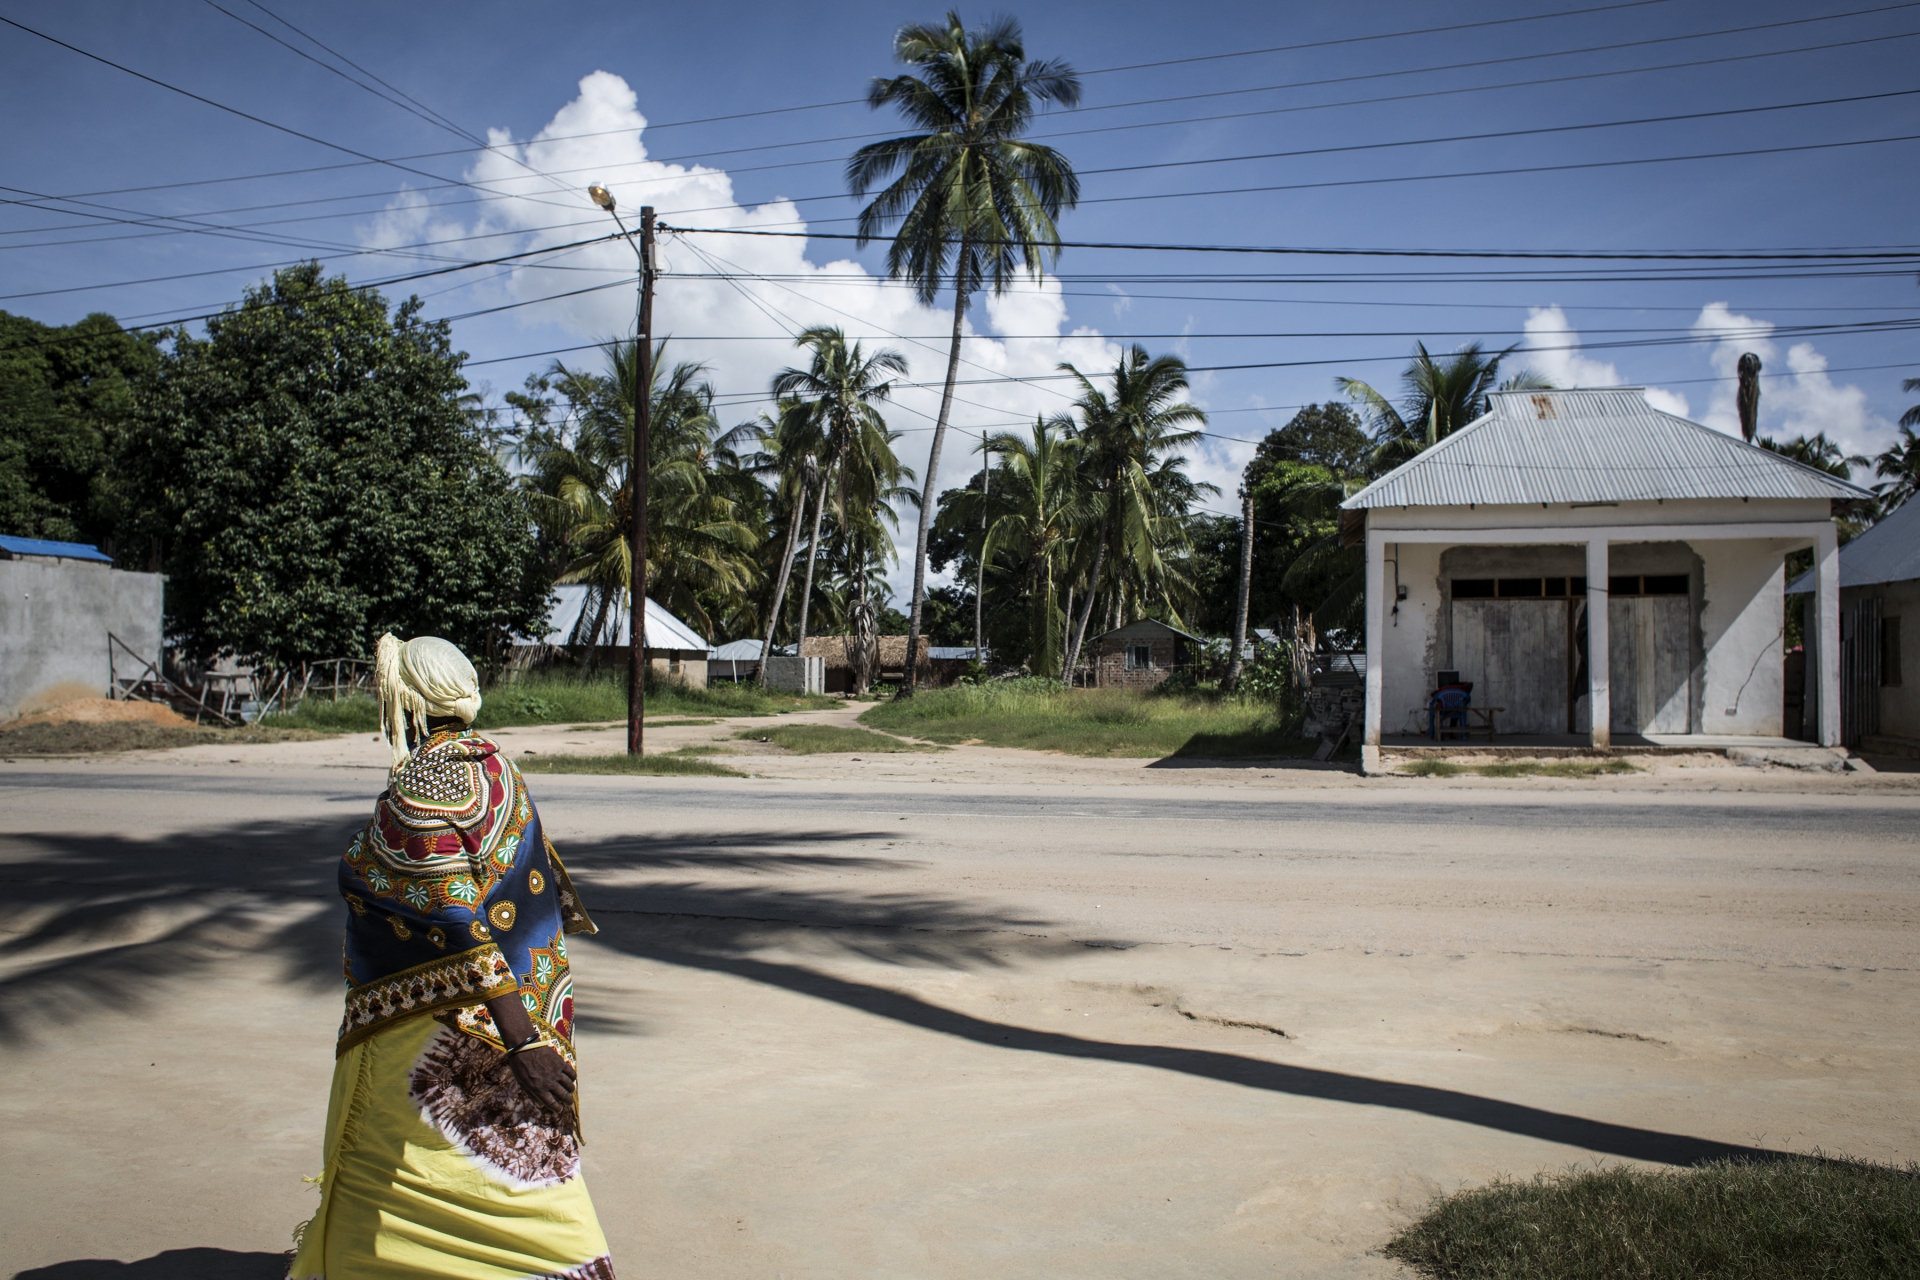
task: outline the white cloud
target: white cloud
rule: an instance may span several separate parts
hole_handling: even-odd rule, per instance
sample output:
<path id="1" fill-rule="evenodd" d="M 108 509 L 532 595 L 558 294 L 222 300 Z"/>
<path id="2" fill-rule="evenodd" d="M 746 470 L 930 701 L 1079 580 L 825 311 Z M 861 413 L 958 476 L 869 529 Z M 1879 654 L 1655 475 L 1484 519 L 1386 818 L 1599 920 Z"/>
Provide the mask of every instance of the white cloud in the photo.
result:
<path id="1" fill-rule="evenodd" d="M 1545 307 L 1531 307 L 1524 325 L 1523 350 L 1527 353 L 1529 368 L 1560 388 L 1598 388 L 1627 385 L 1614 364 L 1588 358 L 1581 353 L 1579 335 L 1560 306 L 1553 305 Z M 1662 388 L 1648 387 L 1644 397 L 1654 408 L 1684 417 L 1688 415 L 1688 403 L 1683 395 Z"/>
<path id="2" fill-rule="evenodd" d="M 1763 362 L 1762 394 L 1759 411 L 1759 435 L 1783 439 L 1825 432 L 1848 453 L 1875 454 L 1886 446 L 1894 424 L 1869 410 L 1865 391 L 1851 384 L 1835 384 L 1827 373 L 1828 360 L 1808 342 L 1793 343 L 1782 357 L 1770 336 L 1776 327 L 1772 322 L 1735 314 L 1724 301 L 1706 304 L 1692 327 L 1695 334 L 1714 338 L 1708 361 L 1720 379 L 1701 422 L 1734 436 L 1740 432 L 1736 402 L 1738 357 L 1750 350 Z"/>
<path id="3" fill-rule="evenodd" d="M 905 286 L 873 275 L 854 260 L 811 261 L 803 238 L 667 234 L 660 241 L 655 333 L 673 337 L 670 359 L 703 361 L 722 396 L 763 395 L 773 374 L 799 359 L 787 335 L 811 325 L 838 325 L 867 345 L 898 348 L 911 364 L 906 381 L 933 385 L 899 389 L 888 418 L 904 435 L 896 447 L 904 460 L 923 476 L 952 326 L 950 305 L 925 308 Z M 608 219 L 583 196 L 588 181 L 600 181 L 613 192 L 630 228 L 640 206 L 651 203 L 669 226 L 791 231 L 805 226 L 794 204 L 779 198 L 750 209 L 736 202 L 730 177 L 722 170 L 649 160 L 636 94 L 620 76 L 595 71 L 542 131 L 523 144 L 496 130 L 467 173 L 468 180 L 511 195 L 482 205 L 469 226 L 434 221 L 419 195 L 403 196 L 377 219 L 365 238 L 373 246 L 505 231 L 511 236 L 473 242 L 474 257 L 569 243 L 608 230 Z M 1066 360 L 1097 377 L 1115 364 L 1122 348 L 1090 327 L 1072 327 L 1058 281 L 1024 282 L 1000 297 L 974 300 L 939 478 L 941 489 L 958 484 L 977 461 L 973 452 L 979 430 L 1012 428 L 1068 407 L 1073 393 L 1064 382 L 966 384 L 969 379 L 1050 375 Z M 632 281 L 635 263 L 628 244 L 615 242 L 569 251 L 549 260 L 566 271 L 525 264 L 486 287 L 502 301 L 525 301 L 608 280 Z M 619 286 L 524 308 L 517 314 L 523 326 L 555 325 L 587 342 L 632 332 L 632 291 Z M 912 514 L 902 513 L 899 567 L 890 575 L 903 600 L 911 582 Z M 758 405 L 734 399 L 722 416 L 729 423 L 750 419 Z M 731 281 L 698 277 L 718 272 L 744 277 Z M 591 351 L 567 359 L 592 363 Z"/>

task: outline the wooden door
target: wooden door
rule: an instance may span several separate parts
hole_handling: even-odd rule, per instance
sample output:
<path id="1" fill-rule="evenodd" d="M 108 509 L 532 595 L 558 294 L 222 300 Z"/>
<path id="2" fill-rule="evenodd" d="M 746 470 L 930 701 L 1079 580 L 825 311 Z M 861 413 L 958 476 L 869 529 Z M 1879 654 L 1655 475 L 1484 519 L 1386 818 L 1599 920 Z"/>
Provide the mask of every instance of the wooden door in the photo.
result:
<path id="1" fill-rule="evenodd" d="M 1684 734 L 1690 731 L 1691 607 L 1687 596 L 1611 597 L 1608 608 L 1611 727 L 1615 732 Z"/>
<path id="2" fill-rule="evenodd" d="M 1474 685 L 1472 699 L 1474 706 L 1502 708 L 1495 720 L 1500 734 L 1562 734 L 1568 732 L 1568 605 L 1564 599 L 1490 599 L 1452 601 L 1452 666 Z"/>

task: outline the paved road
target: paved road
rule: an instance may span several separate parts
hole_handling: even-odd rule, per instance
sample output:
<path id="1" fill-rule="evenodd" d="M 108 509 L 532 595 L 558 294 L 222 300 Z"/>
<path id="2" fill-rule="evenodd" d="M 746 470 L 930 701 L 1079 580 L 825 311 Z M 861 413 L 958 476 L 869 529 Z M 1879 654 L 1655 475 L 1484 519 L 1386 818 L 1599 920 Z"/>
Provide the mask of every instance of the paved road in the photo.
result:
<path id="1" fill-rule="evenodd" d="M 1388 1275 L 1376 1247 L 1436 1190 L 1593 1157 L 1686 1161 L 1760 1141 L 1904 1159 L 1920 1156 L 1919 1032 L 1910 1016 L 1920 979 L 1920 797 L 1423 787 L 1376 790 L 1033 786 L 971 797 L 934 785 L 536 776 L 533 790 L 604 931 L 578 950 L 593 1187 L 625 1277 Z M 306 1215 L 338 1002 L 333 857 L 381 782 L 379 771 L 100 765 L 0 766 L 11 910 L 0 928 L 0 1055 L 14 1087 L 0 1102 L 12 1157 L 0 1170 L 0 1271 L 81 1280 L 270 1275 L 289 1226 Z"/>

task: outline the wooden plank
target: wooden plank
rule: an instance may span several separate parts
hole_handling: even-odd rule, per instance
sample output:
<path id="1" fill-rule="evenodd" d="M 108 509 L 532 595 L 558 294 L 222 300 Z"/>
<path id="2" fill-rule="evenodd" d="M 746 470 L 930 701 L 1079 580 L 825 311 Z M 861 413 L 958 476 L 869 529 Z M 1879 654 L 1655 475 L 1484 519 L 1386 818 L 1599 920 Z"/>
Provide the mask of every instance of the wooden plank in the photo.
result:
<path id="1" fill-rule="evenodd" d="M 1510 734 L 1558 734 L 1568 732 L 1567 712 L 1568 696 L 1566 606 L 1564 601 L 1511 599 L 1453 601 L 1453 667 L 1474 684 L 1473 701 L 1476 705 L 1502 707 L 1499 731 Z"/>

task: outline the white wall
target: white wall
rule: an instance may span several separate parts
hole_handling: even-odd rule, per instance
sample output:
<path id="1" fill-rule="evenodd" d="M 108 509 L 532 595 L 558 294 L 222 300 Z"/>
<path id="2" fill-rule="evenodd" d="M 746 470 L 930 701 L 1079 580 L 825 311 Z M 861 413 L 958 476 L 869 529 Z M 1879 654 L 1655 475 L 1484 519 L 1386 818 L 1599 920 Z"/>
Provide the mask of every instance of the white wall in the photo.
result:
<path id="1" fill-rule="evenodd" d="M 0 561 L 0 720 L 9 719 L 61 686 L 105 697 L 109 684 L 108 637 L 109 630 L 147 660 L 159 664 L 162 628 L 163 576 L 118 571 L 104 565 L 23 559 Z"/>
<path id="2" fill-rule="evenodd" d="M 1700 627 L 1704 658 L 1699 729 L 1700 733 L 1780 736 L 1784 730 L 1782 705 L 1784 600 L 1784 559 L 1791 544 L 1778 539 L 1704 540 L 1694 546 L 1703 561 L 1704 579 Z"/>
<path id="3" fill-rule="evenodd" d="M 1441 545 L 1412 543 L 1387 546 L 1388 565 L 1384 579 L 1387 595 L 1387 622 L 1383 632 L 1383 672 L 1382 733 L 1395 734 L 1409 731 L 1409 709 L 1424 707 L 1431 690 L 1431 672 L 1445 665 L 1446 651 L 1442 620 L 1442 596 L 1440 576 Z M 1407 589 L 1407 600 L 1399 602 L 1398 615 L 1392 612 L 1395 579 L 1393 561 L 1397 552 L 1399 559 L 1398 583 Z"/>

